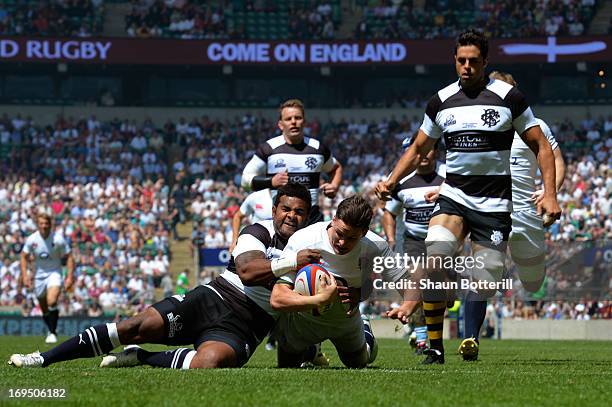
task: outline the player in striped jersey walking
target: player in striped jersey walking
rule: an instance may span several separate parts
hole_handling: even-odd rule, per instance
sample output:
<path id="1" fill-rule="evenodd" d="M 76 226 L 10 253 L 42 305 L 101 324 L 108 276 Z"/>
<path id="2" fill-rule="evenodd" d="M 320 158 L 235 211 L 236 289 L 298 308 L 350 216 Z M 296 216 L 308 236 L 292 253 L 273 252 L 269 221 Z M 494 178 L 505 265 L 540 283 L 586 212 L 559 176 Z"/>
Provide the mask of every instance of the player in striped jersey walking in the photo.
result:
<path id="1" fill-rule="evenodd" d="M 252 158 L 247 164 L 243 171 L 241 185 L 248 190 L 252 189 L 256 191 L 267 188 L 271 188 L 273 197 L 277 188 L 290 182 L 301 184 L 308 188 L 311 194 L 312 204 L 308 225 L 324 220 L 319 208 L 319 191 L 332 200 L 337 194 L 342 178 L 342 166 L 334 157 L 327 146 L 315 139 L 304 136 L 305 115 L 303 103 L 297 99 L 290 99 L 280 105 L 278 127 L 283 134 L 270 139 L 260 145 Z M 328 174 L 330 181 L 320 184 L 321 173 Z"/>
<path id="2" fill-rule="evenodd" d="M 473 243 L 474 256 L 482 259 L 485 267 L 473 269 L 473 279 L 478 282 L 496 282 L 501 280 L 507 243 L 511 229 L 512 187 L 510 168 L 510 151 L 515 130 L 536 155 L 542 175 L 545 190 L 540 208 L 551 223 L 558 218 L 561 212 L 556 199 L 555 188 L 554 155 L 524 97 L 518 89 L 502 81 L 487 78 L 485 74 L 488 52 L 488 42 L 482 33 L 469 29 L 457 38 L 455 53 L 455 65 L 459 80 L 437 92 L 428 103 L 422 125 L 412 146 L 404 153 L 388 178 L 377 185 L 376 192 L 380 199 L 388 200 L 391 193 L 402 178 L 416 169 L 419 162 L 431 150 L 438 139 L 444 134 L 447 149 L 446 164 L 446 178 L 433 211 L 426 240 L 428 256 L 442 258 L 453 257 L 457 247 L 469 232 Z M 442 340 L 443 321 L 446 304 L 446 293 L 439 290 L 423 290 L 423 303 L 431 348 L 424 364 L 444 363 L 444 350 Z M 467 300 L 467 305 L 491 296 L 496 290 L 482 289 Z M 427 272 L 430 279 L 439 281 L 442 269 L 429 266 Z"/>

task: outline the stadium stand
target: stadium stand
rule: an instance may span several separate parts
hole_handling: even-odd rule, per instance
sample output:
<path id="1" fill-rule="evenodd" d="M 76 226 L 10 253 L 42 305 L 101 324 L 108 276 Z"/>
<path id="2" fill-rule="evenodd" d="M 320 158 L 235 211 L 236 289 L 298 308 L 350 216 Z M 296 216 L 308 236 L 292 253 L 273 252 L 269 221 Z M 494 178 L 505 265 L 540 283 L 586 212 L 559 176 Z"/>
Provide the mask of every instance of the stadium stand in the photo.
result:
<path id="1" fill-rule="evenodd" d="M 131 11 L 125 17 L 126 31 L 129 36 L 145 38 L 150 37 L 161 37 L 191 39 L 219 39 L 223 38 L 242 39 L 277 40 L 286 38 L 301 39 L 333 39 L 335 29 L 341 22 L 341 9 L 339 0 L 323 1 L 313 5 L 309 0 L 294 0 L 279 2 L 264 0 L 234 0 L 230 2 L 216 1 L 209 2 L 195 1 L 178 1 L 170 2 L 141 0 L 133 4 Z"/>
<path id="2" fill-rule="evenodd" d="M 419 2 L 396 0 L 369 1 L 363 11 L 363 17 L 359 22 L 355 30 L 355 37 L 361 39 L 416 39 L 453 38 L 466 26 L 480 26 L 488 36 L 499 38 L 547 36 L 552 35 L 562 36 L 566 35 L 575 36 L 584 34 L 588 29 L 599 2 L 592 0 L 548 1 L 532 1 L 519 3 L 512 1 L 477 1 L 455 0 Z"/>
<path id="3" fill-rule="evenodd" d="M 205 117 L 170 121 L 161 125 L 147 119 L 140 123 L 116 119 L 104 123 L 92 116 L 87 119 L 59 118 L 52 124 L 38 124 L 30 117 L 4 115 L 0 121 L 0 170 L 9 176 L 0 177 L 0 305 L 24 305 L 26 314 L 35 315 L 39 312 L 32 299 L 16 292 L 16 278 L 19 272 L 18 254 L 26 235 L 35 229 L 31 211 L 42 206 L 55 217 L 58 230 L 70 241 L 77 264 L 77 284 L 73 292 L 63 298 L 63 314 L 129 313 L 140 310 L 154 300 L 154 286 L 171 293 L 172 282 L 168 282 L 169 241 L 177 224 L 190 215 L 194 231 L 204 230 L 204 247 L 227 247 L 231 239 L 231 218 L 247 193 L 238 188 L 240 169 L 251 156 L 257 144 L 277 133 L 275 121 L 245 113 L 231 121 Z M 549 123 L 565 154 L 568 175 L 560 199 L 564 215 L 549 230 L 549 251 L 558 253 L 559 262 L 575 253 L 570 249 L 603 238 L 612 239 L 612 178 L 609 173 L 612 145 L 612 116 L 593 118 L 586 116 L 580 121 L 561 120 Z M 392 117 L 374 122 L 346 120 L 323 122 L 312 119 L 305 134 L 325 141 L 344 166 L 344 183 L 334 201 L 323 199 L 322 210 L 326 218 L 331 218 L 335 204 L 356 192 L 364 193 L 375 204 L 372 188 L 399 154 L 402 139 L 412 134 L 420 124 L 420 118 Z M 555 270 L 555 264 L 550 264 L 548 291 L 573 289 L 578 296 L 577 284 L 587 281 L 581 277 L 572 279 Z M 580 304 L 590 310 L 586 298 L 573 305 L 561 304 L 560 318 L 585 316 Z M 184 154 L 171 162 L 164 144 L 183 146 Z M 553 303 L 542 303 L 535 314 L 544 317 L 552 313 Z M 381 233 L 380 220 L 382 212 L 379 205 L 373 225 L 376 232 Z M 603 274 L 601 285 L 612 289 L 608 274 Z M 380 311 L 389 304 L 374 302 L 370 308 Z M 206 269 L 200 276 L 201 281 L 210 281 L 211 273 Z M 592 318 L 611 313 L 589 311 Z M 166 180 L 174 173 L 172 187 Z"/>
<path id="4" fill-rule="evenodd" d="M 30 0 L 21 1 L 13 0 L 5 0 L 0 5 L 0 34 L 7 35 L 19 35 L 88 37 L 94 35 L 98 35 L 103 32 L 104 14 L 104 0 L 76 0 L 72 1 L 52 0 L 43 2 Z"/>

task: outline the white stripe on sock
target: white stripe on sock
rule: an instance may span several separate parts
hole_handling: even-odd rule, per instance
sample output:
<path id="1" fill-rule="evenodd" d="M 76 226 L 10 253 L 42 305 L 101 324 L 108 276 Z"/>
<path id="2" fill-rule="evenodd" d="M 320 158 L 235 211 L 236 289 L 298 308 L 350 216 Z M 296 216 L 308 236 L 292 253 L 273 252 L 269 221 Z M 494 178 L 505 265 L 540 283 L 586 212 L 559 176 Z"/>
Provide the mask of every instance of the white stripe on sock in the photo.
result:
<path id="1" fill-rule="evenodd" d="M 92 332 L 94 338 L 94 342 L 97 350 L 98 351 L 98 355 L 102 355 L 101 347 L 100 346 L 98 342 L 98 338 L 97 333 L 93 327 L 92 327 L 90 328 L 89 328 Z"/>
<path id="2" fill-rule="evenodd" d="M 112 345 L 115 348 L 121 345 L 121 343 L 118 334 L 117 328 L 117 324 L 115 323 L 107 323 L 106 325 L 108 333 L 109 338 Z"/>
<path id="3" fill-rule="evenodd" d="M 188 350 L 185 348 L 180 348 L 175 351 L 175 355 L 171 364 L 171 368 L 176 369 L 178 368 L 178 362 L 180 358 L 180 355 L 186 350 Z"/>
<path id="4" fill-rule="evenodd" d="M 182 369 L 189 369 L 192 360 L 195 356 L 198 353 L 194 350 L 193 350 L 189 352 L 188 353 L 185 358 L 182 365 Z"/>
<path id="5" fill-rule="evenodd" d="M 95 356 L 99 356 L 94 345 L 94 344 L 93 340 L 92 335 L 89 330 L 89 328 L 85 330 L 89 338 L 91 347 L 92 347 L 93 352 Z"/>

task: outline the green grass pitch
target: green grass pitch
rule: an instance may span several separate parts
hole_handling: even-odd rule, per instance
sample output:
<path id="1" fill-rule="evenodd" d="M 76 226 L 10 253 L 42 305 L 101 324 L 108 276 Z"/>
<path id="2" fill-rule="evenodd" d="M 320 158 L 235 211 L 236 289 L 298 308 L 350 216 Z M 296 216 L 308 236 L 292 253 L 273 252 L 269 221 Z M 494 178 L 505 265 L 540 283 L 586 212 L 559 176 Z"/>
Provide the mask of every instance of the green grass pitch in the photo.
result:
<path id="1" fill-rule="evenodd" d="M 267 352 L 261 346 L 244 369 L 181 371 L 141 367 L 121 369 L 101 369 L 96 366 L 101 358 L 80 360 L 57 364 L 45 369 L 18 369 L 6 364 L 9 354 L 47 348 L 40 337 L 5 337 L 0 337 L 2 364 L 0 371 L 0 405 L 105 405 L 151 406 L 200 405 L 254 405 L 259 406 L 282 405 L 299 405 L 321 407 L 329 405 L 354 406 L 373 405 L 420 406 L 480 406 L 485 405 L 508 406 L 610 406 L 612 383 L 612 345 L 608 342 L 576 341 L 482 341 L 480 361 L 465 363 L 455 353 L 458 341 L 446 341 L 447 358 L 445 366 L 420 366 L 420 357 L 413 356 L 405 340 L 379 340 L 380 348 L 377 361 L 371 368 L 360 370 L 343 369 L 329 341 L 324 344 L 324 350 L 331 359 L 331 367 L 324 369 L 275 369 L 275 352 Z M 17 400 L 8 398 L 9 388 L 66 388 L 66 400 Z M 149 350 L 161 347 L 144 346 Z"/>

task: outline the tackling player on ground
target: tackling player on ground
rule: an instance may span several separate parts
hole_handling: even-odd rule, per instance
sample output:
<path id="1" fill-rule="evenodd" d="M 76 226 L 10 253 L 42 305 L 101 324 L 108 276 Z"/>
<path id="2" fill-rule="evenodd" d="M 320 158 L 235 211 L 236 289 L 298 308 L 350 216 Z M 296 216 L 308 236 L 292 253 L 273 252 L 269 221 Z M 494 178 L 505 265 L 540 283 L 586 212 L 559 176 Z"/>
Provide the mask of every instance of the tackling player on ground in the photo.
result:
<path id="1" fill-rule="evenodd" d="M 266 304 L 269 309 L 270 285 L 279 275 L 319 260 L 319 253 L 313 250 L 303 250 L 287 258 L 278 258 L 288 239 L 297 230 L 305 224 L 310 206 L 310 194 L 301 185 L 289 184 L 279 189 L 273 210 L 273 220 L 254 224 L 244 229 L 240 237 L 227 271 L 208 285 L 200 286 L 183 296 L 179 295 L 167 298 L 155 304 L 140 314 L 118 323 L 101 324 L 89 328 L 47 352 L 26 354 L 13 354 L 8 362 L 17 367 L 43 367 L 63 361 L 104 355 L 120 345 L 151 343 L 174 345 L 194 345 L 194 349 L 181 348 L 165 352 L 148 352 L 137 347 L 127 349 L 123 352 L 104 357 L 101 367 L 123 367 L 144 364 L 159 367 L 183 369 L 196 368 L 238 367 L 247 362 L 253 351 L 274 325 L 274 318 L 258 304 Z M 323 303 L 330 300 L 322 294 L 316 299 Z"/>

